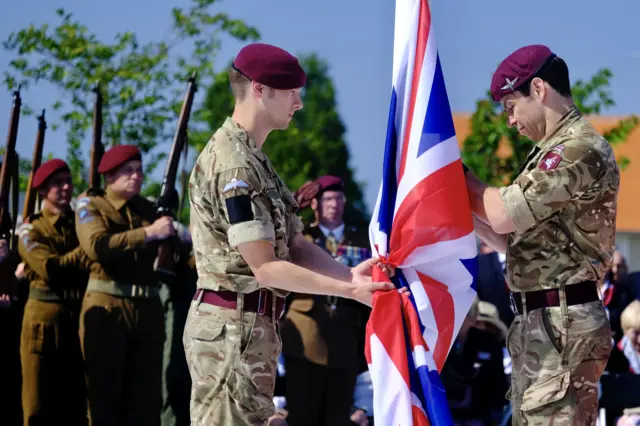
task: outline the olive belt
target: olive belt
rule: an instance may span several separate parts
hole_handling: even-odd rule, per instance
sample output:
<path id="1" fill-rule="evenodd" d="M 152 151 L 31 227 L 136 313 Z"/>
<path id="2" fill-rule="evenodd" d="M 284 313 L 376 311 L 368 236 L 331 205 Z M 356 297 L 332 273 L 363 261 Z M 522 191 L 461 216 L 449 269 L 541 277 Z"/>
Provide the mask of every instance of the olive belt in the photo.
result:
<path id="1" fill-rule="evenodd" d="M 89 279 L 86 291 L 89 292 L 95 292 L 107 294 L 119 297 L 132 298 L 153 298 L 159 296 L 159 290 L 158 286 L 152 285 L 141 285 L 129 284 L 112 281 L 99 280 L 95 279 Z"/>
<path id="2" fill-rule="evenodd" d="M 84 290 L 77 288 L 73 288 L 54 290 L 49 288 L 33 287 L 29 291 L 29 299 L 32 299 L 47 302 L 79 301 L 83 298 Z"/>

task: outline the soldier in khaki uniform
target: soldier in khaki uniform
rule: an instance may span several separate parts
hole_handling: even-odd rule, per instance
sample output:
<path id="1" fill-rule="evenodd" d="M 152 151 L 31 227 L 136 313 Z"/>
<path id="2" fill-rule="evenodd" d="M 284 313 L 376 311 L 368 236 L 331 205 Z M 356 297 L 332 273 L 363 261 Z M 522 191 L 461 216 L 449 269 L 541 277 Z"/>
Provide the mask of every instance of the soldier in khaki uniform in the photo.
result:
<path id="1" fill-rule="evenodd" d="M 611 334 L 606 313 L 598 295 L 597 286 L 611 266 L 614 253 L 619 172 L 611 146 L 581 115 L 572 102 L 567 64 L 545 46 L 535 45 L 518 49 L 501 63 L 494 74 L 491 89 L 494 99 L 502 103 L 508 115 L 508 125 L 517 127 L 520 133 L 536 142 L 514 183 L 504 188 L 492 188 L 480 183 L 471 172 L 465 173 L 478 233 L 491 246 L 507 255 L 507 277 L 516 318 L 511 327 L 507 341 L 513 364 L 511 392 L 514 425 L 595 425 L 597 416 L 598 396 L 597 385 L 612 348 Z"/>
<path id="2" fill-rule="evenodd" d="M 291 291 L 348 297 L 370 305 L 373 291 L 393 287 L 371 281 L 371 269 L 376 261 L 372 259 L 351 269 L 337 262 L 321 249 L 302 237 L 303 224 L 295 215 L 297 204 L 261 149 L 269 132 L 275 129 L 286 129 L 296 110 L 301 108 L 300 88 L 305 84 L 305 75 L 296 58 L 280 48 L 263 44 L 250 44 L 239 52 L 229 72 L 231 86 L 236 102 L 234 112 L 214 134 L 197 159 L 190 181 L 191 228 L 198 275 L 198 289 L 191 306 L 184 334 L 184 344 L 192 382 L 191 419 L 193 425 L 263 425 L 275 412 L 273 397 L 277 360 L 282 346 L 276 324 L 282 314 L 286 295 Z M 270 425 L 282 421 L 272 418 Z"/>
<path id="3" fill-rule="evenodd" d="M 30 285 L 29 297 L 24 310 L 20 347 L 23 379 L 22 398 L 24 425 L 54 424 L 63 419 L 67 425 L 87 425 L 86 392 L 82 356 L 78 334 L 80 307 L 88 277 L 88 258 L 79 246 L 75 228 L 74 214 L 69 205 L 72 195 L 73 187 L 68 166 L 63 160 L 53 159 L 41 165 L 34 176 L 33 183 L 43 200 L 43 208 L 39 213 L 31 215 L 20 231 L 19 252 L 25 265 L 24 273 Z"/>
<path id="4" fill-rule="evenodd" d="M 158 425 L 160 420 L 163 346 L 164 340 L 164 317 L 154 265 L 159 242 L 175 234 L 171 217 L 157 218 L 153 204 L 139 195 L 143 178 L 141 154 L 137 147 L 129 145 L 119 145 L 105 152 L 97 171 L 105 176 L 106 191 L 89 190 L 87 197 L 79 199 L 76 208 L 76 228 L 80 244 L 91 260 L 91 271 L 81 310 L 80 336 L 86 369 L 91 425 L 128 426 Z"/>
<path id="5" fill-rule="evenodd" d="M 333 296 L 318 296 L 301 293 L 295 293 L 289 296 L 292 300 L 281 325 L 282 351 L 285 356 L 286 380 L 287 423 L 291 426 L 341 425 L 346 423 L 350 416 L 357 374 L 367 369 L 364 356 L 365 328 L 370 309 L 361 303 Z M 335 259 L 348 267 L 352 267 L 371 257 L 368 233 L 345 224 L 343 216 L 346 202 L 343 180 L 334 176 L 322 176 L 316 180 L 318 190 L 311 198 L 311 206 L 315 213 L 316 221 L 305 228 L 303 235 L 311 242 L 322 248 Z"/>

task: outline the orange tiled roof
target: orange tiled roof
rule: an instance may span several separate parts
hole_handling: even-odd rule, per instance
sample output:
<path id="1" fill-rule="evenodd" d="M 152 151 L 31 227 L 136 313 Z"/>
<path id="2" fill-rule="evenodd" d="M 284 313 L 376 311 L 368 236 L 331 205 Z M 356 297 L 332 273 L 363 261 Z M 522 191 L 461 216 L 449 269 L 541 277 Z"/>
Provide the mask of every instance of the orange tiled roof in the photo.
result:
<path id="1" fill-rule="evenodd" d="M 640 187 L 640 125 L 632 131 L 626 142 L 613 145 L 617 157 L 625 156 L 630 160 L 630 164 L 621 172 L 621 184 L 618 202 L 618 208 L 617 227 L 619 232 L 640 232 L 640 191 L 637 187 Z M 460 113 L 454 113 L 453 118 L 458 140 L 461 147 L 470 130 L 469 121 L 470 114 Z M 593 116 L 587 118 L 598 131 L 603 132 L 615 126 L 621 117 L 607 116 Z"/>

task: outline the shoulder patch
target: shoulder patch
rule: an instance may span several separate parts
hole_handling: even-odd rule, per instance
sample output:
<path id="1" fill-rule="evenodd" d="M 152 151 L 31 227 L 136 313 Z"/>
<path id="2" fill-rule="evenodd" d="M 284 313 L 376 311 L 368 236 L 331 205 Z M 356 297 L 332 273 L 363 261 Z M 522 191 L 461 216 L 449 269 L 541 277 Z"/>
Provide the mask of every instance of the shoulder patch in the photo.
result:
<path id="1" fill-rule="evenodd" d="M 78 210 L 78 223 L 81 224 L 85 224 L 93 221 L 95 219 L 94 218 L 91 212 L 85 207 L 82 208 Z"/>
<path id="2" fill-rule="evenodd" d="M 91 201 L 89 197 L 83 197 L 76 201 L 76 210 L 83 209 L 81 208 L 85 207 L 90 204 Z"/>
<path id="3" fill-rule="evenodd" d="M 243 188 L 250 189 L 251 187 L 249 184 L 242 180 L 238 180 L 234 177 L 230 182 L 225 185 L 223 189 L 223 194 L 231 191 L 236 189 Z"/>
<path id="4" fill-rule="evenodd" d="M 555 149 L 545 155 L 540 162 L 538 166 L 540 170 L 550 170 L 555 169 L 562 160 L 562 156 L 560 152 L 555 151 Z"/>
<path id="5" fill-rule="evenodd" d="M 30 224 L 23 224 L 20 228 L 18 234 L 19 237 L 27 252 L 31 251 L 31 250 L 39 244 L 31 239 L 31 231 L 34 227 Z"/>
<path id="6" fill-rule="evenodd" d="M 24 223 L 24 224 L 20 226 L 17 233 L 20 238 L 21 238 L 25 235 L 28 235 L 33 228 L 33 225 L 30 223 Z"/>

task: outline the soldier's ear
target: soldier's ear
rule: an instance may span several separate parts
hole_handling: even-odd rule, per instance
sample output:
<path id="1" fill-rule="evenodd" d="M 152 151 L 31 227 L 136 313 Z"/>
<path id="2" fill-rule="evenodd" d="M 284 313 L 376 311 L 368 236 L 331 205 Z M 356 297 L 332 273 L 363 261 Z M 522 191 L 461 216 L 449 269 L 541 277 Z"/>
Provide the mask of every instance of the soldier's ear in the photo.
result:
<path id="1" fill-rule="evenodd" d="M 543 101 L 547 93 L 547 88 L 544 81 L 537 77 L 532 80 L 530 94 L 534 96 L 537 100 Z"/>
<path id="2" fill-rule="evenodd" d="M 310 208 L 311 206 L 312 210 L 317 211 L 318 207 L 318 199 L 314 197 L 311 201 Z"/>

